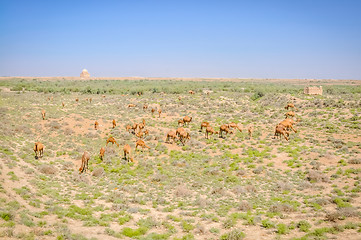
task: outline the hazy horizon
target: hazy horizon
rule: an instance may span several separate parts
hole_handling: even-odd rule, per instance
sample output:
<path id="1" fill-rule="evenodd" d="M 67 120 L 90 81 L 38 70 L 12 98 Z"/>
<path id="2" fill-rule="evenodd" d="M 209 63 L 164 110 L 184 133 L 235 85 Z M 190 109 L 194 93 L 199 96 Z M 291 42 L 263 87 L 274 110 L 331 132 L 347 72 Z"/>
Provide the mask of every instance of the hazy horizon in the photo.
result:
<path id="1" fill-rule="evenodd" d="M 189 78 L 293 79 L 340 79 L 361 80 L 361 17 L 359 13 L 361 1 L 304 1 L 300 2 L 282 1 L 186 1 L 179 2 L 167 1 L 104 1 L 100 3 L 91 1 L 16 1 L 0 1 L 0 76 L 41 77 L 78 77 L 83 69 L 87 69 L 92 77 L 96 77 Z"/>

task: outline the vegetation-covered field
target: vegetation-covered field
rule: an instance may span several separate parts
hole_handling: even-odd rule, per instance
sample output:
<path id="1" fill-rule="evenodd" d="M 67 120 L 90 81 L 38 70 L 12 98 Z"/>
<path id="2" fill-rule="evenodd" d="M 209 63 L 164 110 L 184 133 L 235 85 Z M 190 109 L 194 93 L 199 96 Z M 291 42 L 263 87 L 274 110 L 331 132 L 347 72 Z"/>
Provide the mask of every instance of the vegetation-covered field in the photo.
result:
<path id="1" fill-rule="evenodd" d="M 2 125 L 0 132 L 0 239 L 220 239 L 224 240 L 253 239 L 361 239 L 361 206 L 361 84 L 346 84 L 341 81 L 324 83 L 318 80 L 315 85 L 323 85 L 324 96 L 304 95 L 302 81 L 297 82 L 221 81 L 140 80 L 58 80 L 3 78 L 0 82 L 0 114 Z M 295 103 L 297 133 L 291 132 L 289 141 L 274 138 L 275 126 L 285 118 L 287 103 Z M 172 144 L 165 141 L 167 132 L 178 128 L 178 120 L 187 115 L 192 117 L 190 124 L 184 127 L 192 136 L 184 146 L 178 141 Z M 221 138 L 215 134 L 206 139 L 204 132 L 200 132 L 200 123 L 207 120 L 216 131 L 223 124 L 237 122 L 242 130 Z M 126 131 L 126 124 L 140 123 L 144 118 L 147 129 L 150 133 L 143 139 L 150 149 L 135 150 L 136 136 Z M 79 175 L 82 153 L 90 152 L 89 171 Z M 123 157 L 124 144 L 130 144 L 135 162 L 128 163 Z M 44 143 L 44 157 L 36 159 L 33 148 L 36 141 Z M 105 144 L 108 136 L 113 136 L 121 146 Z M 151 108 L 162 108 L 161 116 L 151 114 Z M 106 147 L 104 160 L 99 159 L 100 147 Z M 249 138 L 247 128 L 254 127 L 253 137 Z M 99 130 L 94 129 L 94 121 L 99 121 Z M 112 128 L 112 119 L 117 121 L 117 127 Z M 41 115 L 42 109 L 46 111 L 45 121 Z M 136 104 L 135 108 L 128 108 L 128 104 Z M 195 91 L 194 95 L 188 94 L 189 89 Z M 149 109 L 142 110 L 145 103 Z"/>

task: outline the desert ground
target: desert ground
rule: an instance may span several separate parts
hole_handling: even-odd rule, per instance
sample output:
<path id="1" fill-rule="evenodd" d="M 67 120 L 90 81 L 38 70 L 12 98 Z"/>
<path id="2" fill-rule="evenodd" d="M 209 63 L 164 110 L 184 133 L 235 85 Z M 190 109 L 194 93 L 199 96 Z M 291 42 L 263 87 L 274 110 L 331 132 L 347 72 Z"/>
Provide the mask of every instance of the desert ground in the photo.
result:
<path id="1" fill-rule="evenodd" d="M 77 78 L 1 77 L 0 82 L 0 116 L 2 125 L 0 132 L 0 239 L 141 239 L 145 240 L 156 239 L 219 239 L 224 240 L 253 239 L 361 239 L 361 81 L 346 80 L 208 79 L 104 78 L 84 80 Z M 275 128 L 288 111 L 295 111 L 295 132 L 289 129 L 289 139 L 275 137 Z M 178 121 L 186 116 L 192 117 L 191 123 L 182 127 L 191 135 L 183 144 L 180 140 L 166 141 L 167 132 L 178 128 Z M 140 124 L 144 120 L 149 134 L 141 137 L 150 148 L 135 148 L 135 142 L 141 138 L 126 129 L 126 125 Z M 208 121 L 215 131 L 219 131 L 221 125 L 233 122 L 239 126 L 221 137 L 217 133 L 205 138 L 205 129 L 199 130 L 203 121 Z M 310 86 L 323 86 L 323 96 L 303 95 L 303 87 Z M 90 154 L 89 169 L 80 174 L 82 156 L 85 151 Z M 35 157 L 34 142 L 41 142 L 44 146 L 43 157 Z M 126 143 L 130 145 L 133 162 L 124 159 L 123 147 Z M 114 137 L 119 145 L 105 143 L 109 137 Z M 102 160 L 98 154 L 102 146 L 106 150 Z M 297 109 L 284 109 L 288 103 L 293 103 Z M 252 137 L 249 136 L 248 127 L 253 127 Z M 113 128 L 112 119 L 118 124 Z M 99 122 L 97 130 L 93 124 Z M 42 109 L 46 114 L 43 120 Z"/>

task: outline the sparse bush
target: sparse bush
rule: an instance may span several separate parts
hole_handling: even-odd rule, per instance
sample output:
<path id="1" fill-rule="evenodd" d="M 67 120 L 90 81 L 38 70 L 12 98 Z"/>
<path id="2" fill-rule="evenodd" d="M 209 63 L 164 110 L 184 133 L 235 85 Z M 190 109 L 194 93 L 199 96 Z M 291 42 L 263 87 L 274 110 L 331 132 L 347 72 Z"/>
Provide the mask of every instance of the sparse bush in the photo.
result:
<path id="1" fill-rule="evenodd" d="M 232 230 L 231 232 L 224 234 L 220 237 L 220 240 L 240 240 L 244 239 L 246 235 L 240 230 L 236 229 Z"/>
<path id="2" fill-rule="evenodd" d="M 39 165 L 39 170 L 41 173 L 48 174 L 54 174 L 58 171 L 57 170 L 54 166 L 45 164 L 40 166 Z"/>

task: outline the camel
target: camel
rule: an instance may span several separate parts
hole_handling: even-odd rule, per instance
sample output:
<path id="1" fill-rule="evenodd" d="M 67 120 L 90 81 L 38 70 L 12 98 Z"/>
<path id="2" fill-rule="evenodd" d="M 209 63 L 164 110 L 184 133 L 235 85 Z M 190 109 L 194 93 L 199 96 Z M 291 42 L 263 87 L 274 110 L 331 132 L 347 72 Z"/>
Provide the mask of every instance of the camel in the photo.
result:
<path id="1" fill-rule="evenodd" d="M 137 122 L 136 124 L 135 122 L 132 127 L 133 131 L 135 132 L 137 130 L 138 126 Z"/>
<path id="2" fill-rule="evenodd" d="M 114 142 L 119 148 L 119 145 L 116 141 L 114 137 L 109 137 L 106 142 L 106 147 L 108 143 L 112 143 L 114 146 Z"/>
<path id="3" fill-rule="evenodd" d="M 296 114 L 292 111 L 288 111 L 290 112 L 285 113 L 286 118 L 291 117 L 293 118 L 295 115 Z"/>
<path id="4" fill-rule="evenodd" d="M 80 100 L 77 98 L 74 100 L 77 102 Z"/>
<path id="5" fill-rule="evenodd" d="M 153 108 L 151 109 L 152 117 L 155 111 L 155 109 Z"/>
<path id="6" fill-rule="evenodd" d="M 239 130 L 241 133 L 242 131 L 242 129 L 238 126 L 239 125 L 233 122 L 227 125 L 229 126 L 227 127 L 231 128 L 235 129 L 235 128 Z"/>
<path id="7" fill-rule="evenodd" d="M 128 162 L 132 161 L 130 162 L 134 162 L 133 156 L 132 158 L 131 156 L 131 149 L 130 145 L 126 144 L 127 145 L 124 145 L 123 149 L 124 155 L 124 159 L 128 161 Z M 127 156 L 128 154 L 128 158 L 127 160 Z"/>
<path id="8" fill-rule="evenodd" d="M 134 104 L 128 104 L 128 108 L 135 107 L 137 106 Z"/>
<path id="9" fill-rule="evenodd" d="M 63 109 L 65 105 L 63 101 L 62 104 Z"/>
<path id="10" fill-rule="evenodd" d="M 224 124 L 220 126 L 219 137 L 222 138 L 223 138 L 223 134 L 221 133 L 225 132 L 226 134 L 228 133 L 232 133 L 232 132 L 229 128 L 228 124 Z"/>
<path id="11" fill-rule="evenodd" d="M 144 111 L 148 109 L 148 105 L 146 104 L 144 104 L 143 107 L 143 111 Z"/>
<path id="12" fill-rule="evenodd" d="M 90 98 L 89 100 L 90 104 L 92 102 L 92 98 Z"/>
<path id="13" fill-rule="evenodd" d="M 127 124 L 129 125 L 126 125 L 126 131 L 130 132 L 132 129 L 133 131 L 132 133 L 135 134 L 134 130 L 133 129 L 131 125 Z"/>
<path id="14" fill-rule="evenodd" d="M 166 141 L 167 142 L 171 139 L 173 139 L 173 144 L 176 140 L 177 139 L 178 139 L 176 132 L 174 130 L 170 130 L 167 134 Z"/>
<path id="15" fill-rule="evenodd" d="M 180 132 L 185 131 L 183 127 L 179 127 L 176 131 L 176 135 L 179 136 Z"/>
<path id="16" fill-rule="evenodd" d="M 190 139 L 190 135 L 189 133 L 185 131 L 181 131 L 179 134 L 179 138 L 181 142 L 183 145 L 184 146 L 187 139 Z"/>
<path id="17" fill-rule="evenodd" d="M 137 92 L 138 97 L 139 96 L 143 95 L 143 92 L 139 91 L 140 92 Z"/>
<path id="18" fill-rule="evenodd" d="M 45 120 L 46 111 L 44 109 L 41 111 L 42 117 L 42 119 Z"/>
<path id="19" fill-rule="evenodd" d="M 116 122 L 114 118 L 112 121 L 113 129 L 116 127 Z"/>
<path id="20" fill-rule="evenodd" d="M 142 138 L 143 137 L 143 133 L 142 130 L 139 130 L 139 132 L 135 134 L 138 138 Z"/>
<path id="21" fill-rule="evenodd" d="M 293 124 L 297 123 L 293 120 L 288 118 L 284 120 L 279 123 L 278 125 L 282 125 L 285 126 L 286 130 L 290 129 L 291 128 L 296 134 L 297 132 L 298 131 L 293 128 Z"/>
<path id="22" fill-rule="evenodd" d="M 218 134 L 218 131 L 214 131 L 214 130 L 211 126 L 207 126 L 206 129 L 205 136 L 207 140 L 209 135 L 210 134 Z"/>
<path id="23" fill-rule="evenodd" d="M 100 158 L 102 161 L 105 153 L 105 148 L 102 147 L 100 150 Z"/>
<path id="24" fill-rule="evenodd" d="M 160 118 L 162 111 L 159 107 L 158 111 L 159 115 L 159 119 Z"/>
<path id="25" fill-rule="evenodd" d="M 149 131 L 147 129 L 144 131 L 144 135 L 149 135 Z"/>
<path id="26" fill-rule="evenodd" d="M 88 162 L 90 158 L 90 156 L 88 152 L 84 152 L 82 156 L 82 160 L 81 167 L 79 169 L 79 174 L 83 173 L 84 172 L 85 170 L 85 173 L 88 168 Z"/>
<path id="27" fill-rule="evenodd" d="M 99 130 L 98 129 L 99 124 L 96 120 L 94 124 L 95 130 Z"/>
<path id="28" fill-rule="evenodd" d="M 275 129 L 275 135 L 274 135 L 275 137 L 279 136 L 281 140 L 281 136 L 282 134 L 287 141 L 288 141 L 289 132 L 286 129 L 286 127 L 280 124 L 278 124 Z"/>
<path id="29" fill-rule="evenodd" d="M 183 127 L 184 123 L 183 119 L 179 119 L 178 122 L 178 126 L 182 125 Z"/>
<path id="30" fill-rule="evenodd" d="M 178 99 L 180 101 L 183 99 L 179 96 Z"/>
<path id="31" fill-rule="evenodd" d="M 140 139 L 138 140 L 137 140 L 135 149 L 136 147 L 136 150 L 138 146 L 142 147 L 142 149 L 146 148 L 150 149 L 150 147 L 146 145 L 144 141 Z"/>
<path id="32" fill-rule="evenodd" d="M 253 126 L 250 126 L 248 129 L 249 137 L 251 140 L 253 131 Z"/>
<path id="33" fill-rule="evenodd" d="M 296 110 L 297 110 L 297 109 L 293 103 L 288 103 L 285 107 L 285 109 L 289 110 L 287 109 L 292 108 Z"/>
<path id="34" fill-rule="evenodd" d="M 192 120 L 192 117 L 186 116 L 183 118 L 184 124 L 185 126 L 187 122 L 189 126 L 189 124 Z"/>
<path id="35" fill-rule="evenodd" d="M 140 130 L 144 128 L 146 124 L 144 119 L 142 119 L 142 123 L 138 124 L 138 127 Z"/>
<path id="36" fill-rule="evenodd" d="M 196 94 L 195 93 L 194 91 L 190 90 L 188 93 L 192 95 Z"/>
<path id="37" fill-rule="evenodd" d="M 43 157 L 43 151 L 44 147 L 42 143 L 38 142 L 35 142 L 34 149 L 34 151 L 36 155 L 35 154 L 35 159 L 38 159 L 39 157 Z"/>
<path id="38" fill-rule="evenodd" d="M 204 130 L 202 129 L 204 128 L 208 128 L 206 127 L 210 126 L 210 123 L 205 121 L 201 123 L 201 126 L 200 131 Z"/>

